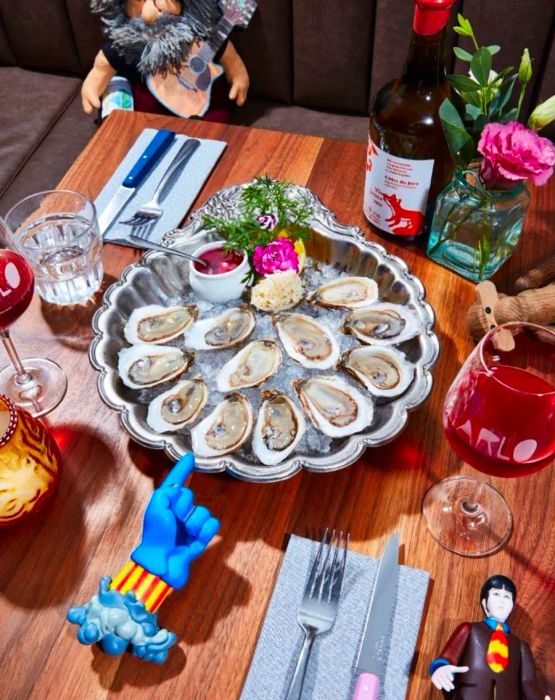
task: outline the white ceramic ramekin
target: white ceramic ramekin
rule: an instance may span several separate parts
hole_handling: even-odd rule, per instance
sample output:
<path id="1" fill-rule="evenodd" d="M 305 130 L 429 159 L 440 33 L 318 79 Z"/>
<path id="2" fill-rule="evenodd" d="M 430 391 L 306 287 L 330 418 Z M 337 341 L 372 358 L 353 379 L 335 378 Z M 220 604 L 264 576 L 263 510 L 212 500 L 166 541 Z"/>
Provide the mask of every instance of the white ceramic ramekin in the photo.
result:
<path id="1" fill-rule="evenodd" d="M 209 275 L 198 271 L 193 260 L 189 264 L 189 279 L 191 287 L 198 296 L 213 303 L 224 303 L 231 300 L 240 298 L 246 286 L 244 279 L 248 271 L 248 257 L 243 252 L 243 259 L 240 265 L 229 272 L 213 275 Z M 197 258 L 207 251 L 223 247 L 224 242 L 218 241 L 203 245 L 193 252 Z"/>

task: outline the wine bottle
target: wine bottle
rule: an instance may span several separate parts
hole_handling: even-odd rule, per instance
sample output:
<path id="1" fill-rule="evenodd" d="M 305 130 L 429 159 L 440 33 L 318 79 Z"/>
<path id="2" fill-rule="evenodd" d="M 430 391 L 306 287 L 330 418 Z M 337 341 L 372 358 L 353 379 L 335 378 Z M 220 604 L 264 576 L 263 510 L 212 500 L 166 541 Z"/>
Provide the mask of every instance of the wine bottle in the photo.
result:
<path id="1" fill-rule="evenodd" d="M 415 0 L 415 7 L 412 38 L 402 76 L 381 87 L 375 98 L 370 117 L 368 150 L 364 199 L 364 212 L 372 227 L 376 232 L 398 242 L 413 240 L 424 233 L 436 197 L 452 178 L 453 166 L 438 114 L 440 105 L 451 93 L 444 65 L 445 42 L 451 7 L 455 0 Z"/>

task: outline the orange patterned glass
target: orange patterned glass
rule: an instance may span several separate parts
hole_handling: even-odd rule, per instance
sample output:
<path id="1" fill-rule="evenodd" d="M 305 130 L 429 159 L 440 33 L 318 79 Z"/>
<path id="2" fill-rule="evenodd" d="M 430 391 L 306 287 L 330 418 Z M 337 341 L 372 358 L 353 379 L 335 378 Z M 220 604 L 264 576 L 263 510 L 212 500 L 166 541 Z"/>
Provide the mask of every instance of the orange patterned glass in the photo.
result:
<path id="1" fill-rule="evenodd" d="M 17 522 L 26 517 L 37 512 L 54 492 L 59 481 L 60 453 L 54 440 L 44 425 L 25 411 L 16 409 L 15 405 L 4 395 L 0 393 L 0 527 Z"/>

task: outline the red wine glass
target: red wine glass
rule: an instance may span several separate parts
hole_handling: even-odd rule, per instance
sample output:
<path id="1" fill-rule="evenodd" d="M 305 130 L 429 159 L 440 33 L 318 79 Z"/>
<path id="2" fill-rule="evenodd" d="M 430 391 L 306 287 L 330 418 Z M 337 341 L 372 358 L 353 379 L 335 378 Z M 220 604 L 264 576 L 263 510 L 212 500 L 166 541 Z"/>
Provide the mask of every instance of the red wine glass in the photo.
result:
<path id="1" fill-rule="evenodd" d="M 23 256 L 10 250 L 0 249 L 0 337 L 12 364 L 0 370 L 0 392 L 8 396 L 17 407 L 24 409 L 36 417 L 43 415 L 58 405 L 65 395 L 67 387 L 67 380 L 61 368 L 53 361 L 41 358 L 29 358 L 21 360 L 9 335 L 9 327 L 25 312 L 32 300 L 34 289 L 34 276 L 31 268 Z"/>
<path id="2" fill-rule="evenodd" d="M 470 355 L 447 393 L 443 414 L 443 426 L 450 444 L 460 458 L 482 473 L 499 477 L 519 477 L 531 474 L 549 465 L 555 455 L 555 330 L 530 323 L 516 322 L 498 326 L 488 333 Z M 507 541 L 512 529 L 512 514 L 502 494 L 486 480 L 463 476 L 456 476 L 445 479 L 432 487 L 425 496 L 423 503 L 423 516 L 433 537 L 447 549 L 466 556 L 483 556 L 498 550 Z M 515 342 L 511 350 L 501 350 L 500 333 L 510 333 Z"/>

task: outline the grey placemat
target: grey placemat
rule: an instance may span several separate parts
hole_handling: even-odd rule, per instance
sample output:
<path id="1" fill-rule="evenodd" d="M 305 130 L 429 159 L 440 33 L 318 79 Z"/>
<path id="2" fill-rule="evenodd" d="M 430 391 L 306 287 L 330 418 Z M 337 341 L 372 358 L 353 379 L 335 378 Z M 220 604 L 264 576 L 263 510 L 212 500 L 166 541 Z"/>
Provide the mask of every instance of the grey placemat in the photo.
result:
<path id="1" fill-rule="evenodd" d="M 212 140 L 200 139 L 201 145 L 195 152 L 176 183 L 162 205 L 163 213 L 151 233 L 150 240 L 154 243 L 160 243 L 164 233 L 178 226 L 187 213 L 214 166 L 227 146 L 225 142 Z M 104 241 L 139 247 L 147 247 L 148 244 L 139 244 L 127 238 L 131 227 L 121 225 L 118 221 L 130 218 L 140 206 L 150 200 L 165 171 L 188 135 L 177 135 L 169 149 L 153 170 L 134 196 L 127 204 L 104 234 Z M 98 213 L 102 212 L 109 201 L 157 131 L 149 128 L 143 130 L 95 201 Z"/>
<path id="2" fill-rule="evenodd" d="M 283 700 L 303 641 L 303 633 L 297 623 L 297 615 L 309 570 L 319 543 L 295 536 L 291 536 L 242 694 L 240 700 Z M 338 616 L 330 633 L 317 636 L 310 659 L 302 695 L 303 700 L 350 700 L 354 685 L 355 665 L 378 563 L 378 560 L 349 551 Z M 381 700 L 404 700 L 429 580 L 428 572 L 402 566 L 400 572 L 398 597 L 395 612 L 387 665 L 382 678 Z"/>

